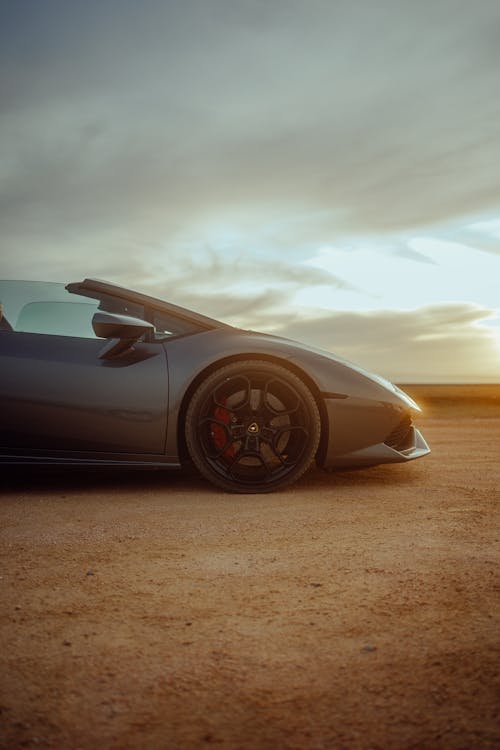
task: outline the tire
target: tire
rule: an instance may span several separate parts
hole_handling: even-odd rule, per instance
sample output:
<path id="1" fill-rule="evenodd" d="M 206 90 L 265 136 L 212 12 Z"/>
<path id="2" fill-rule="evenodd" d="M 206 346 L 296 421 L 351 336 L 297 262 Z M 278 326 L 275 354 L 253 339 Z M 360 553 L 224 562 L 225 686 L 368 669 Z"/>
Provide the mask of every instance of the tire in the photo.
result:
<path id="1" fill-rule="evenodd" d="M 310 466 L 318 449 L 321 430 L 321 421 L 317 404 L 309 389 L 297 376 L 281 366 L 267 361 L 249 360 L 231 363 L 212 373 L 196 390 L 187 409 L 185 429 L 186 442 L 191 459 L 201 474 L 215 485 L 227 491 L 238 493 L 262 493 L 280 489 L 296 481 Z"/>

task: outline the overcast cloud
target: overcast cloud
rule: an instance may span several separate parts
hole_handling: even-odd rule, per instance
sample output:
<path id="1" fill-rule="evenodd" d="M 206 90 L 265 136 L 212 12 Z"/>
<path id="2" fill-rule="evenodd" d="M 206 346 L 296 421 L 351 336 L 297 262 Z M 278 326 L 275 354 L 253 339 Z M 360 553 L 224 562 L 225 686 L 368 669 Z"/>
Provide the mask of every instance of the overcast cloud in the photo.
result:
<path id="1" fill-rule="evenodd" d="M 328 347 L 352 347 L 345 340 L 356 335 L 360 354 L 377 349 L 356 316 L 371 309 L 381 337 L 393 344 L 379 369 L 390 375 L 414 368 L 433 379 L 456 376 L 472 356 L 472 378 L 498 378 L 497 300 L 491 299 L 491 277 L 500 272 L 500 135 L 500 4 L 495 0 L 377 0 L 310 0 L 193 0 L 173 1 L 89 0 L 85 2 L 10 0 L 0 8 L 0 208 L 2 276 L 61 279 L 94 275 L 170 296 L 175 302 L 231 318 L 237 324 L 276 328 L 281 317 L 307 319 L 307 337 Z M 446 346 L 432 338 L 408 347 L 405 308 L 413 308 L 412 324 L 427 329 L 427 307 L 441 302 L 474 311 L 481 319 L 464 318 L 456 329 L 433 317 L 446 331 Z M 372 281 L 335 265 L 314 266 L 319 256 L 336 251 L 371 259 Z M 442 262 L 442 241 L 458 245 L 464 284 L 450 283 L 450 261 Z M 411 269 L 425 266 L 434 286 L 442 289 L 441 299 L 417 294 Z M 347 338 L 325 339 L 324 329 L 331 314 L 346 326 Z M 388 288 L 400 289 L 412 286 L 412 303 L 404 305 Z"/>

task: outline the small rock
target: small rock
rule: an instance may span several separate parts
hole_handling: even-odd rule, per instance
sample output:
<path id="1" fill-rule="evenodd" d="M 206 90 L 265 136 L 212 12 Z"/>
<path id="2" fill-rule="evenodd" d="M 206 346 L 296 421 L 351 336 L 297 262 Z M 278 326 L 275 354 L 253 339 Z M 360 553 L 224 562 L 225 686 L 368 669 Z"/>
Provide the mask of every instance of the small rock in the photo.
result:
<path id="1" fill-rule="evenodd" d="M 86 576 L 94 576 L 94 572 L 92 570 L 88 570 L 86 573 Z"/>
<path id="2" fill-rule="evenodd" d="M 71 646 L 71 642 L 67 640 L 65 640 L 64 642 L 63 640 L 63 645 L 66 646 Z"/>
<path id="3" fill-rule="evenodd" d="M 361 653 L 368 653 L 375 652 L 377 649 L 377 647 L 372 645 L 366 645 L 360 649 Z"/>

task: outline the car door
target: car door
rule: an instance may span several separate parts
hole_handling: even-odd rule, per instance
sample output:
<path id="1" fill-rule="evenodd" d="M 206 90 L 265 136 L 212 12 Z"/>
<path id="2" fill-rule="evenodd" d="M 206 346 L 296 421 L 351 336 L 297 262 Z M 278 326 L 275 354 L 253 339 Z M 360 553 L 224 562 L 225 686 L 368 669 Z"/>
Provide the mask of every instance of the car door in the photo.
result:
<path id="1" fill-rule="evenodd" d="M 76 454 L 96 459 L 117 455 L 118 461 L 127 454 L 154 455 L 159 456 L 164 453 L 168 408 L 168 372 L 165 348 L 159 343 L 137 343 L 132 352 L 110 360 L 99 358 L 106 341 L 93 337 L 60 335 L 14 330 L 0 332 L 0 450 L 10 455 L 33 456 L 53 455 L 69 457 Z"/>

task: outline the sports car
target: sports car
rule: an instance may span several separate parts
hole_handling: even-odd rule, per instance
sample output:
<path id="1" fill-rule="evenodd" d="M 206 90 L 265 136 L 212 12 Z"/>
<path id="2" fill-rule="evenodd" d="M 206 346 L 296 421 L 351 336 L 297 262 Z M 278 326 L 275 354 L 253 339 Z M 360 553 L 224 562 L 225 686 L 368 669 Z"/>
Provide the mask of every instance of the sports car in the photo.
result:
<path id="1" fill-rule="evenodd" d="M 325 469 L 408 461 L 429 454 L 429 447 L 412 421 L 421 409 L 409 396 L 393 384 L 333 354 L 291 340 L 237 328 L 173 304 L 94 278 L 65 285 L 51 282 L 0 281 L 0 407 L 0 462 L 4 464 L 51 464 L 77 466 L 181 467 L 193 463 L 205 478 L 226 491 L 244 493 L 268 492 L 295 482 L 315 462 Z"/>

